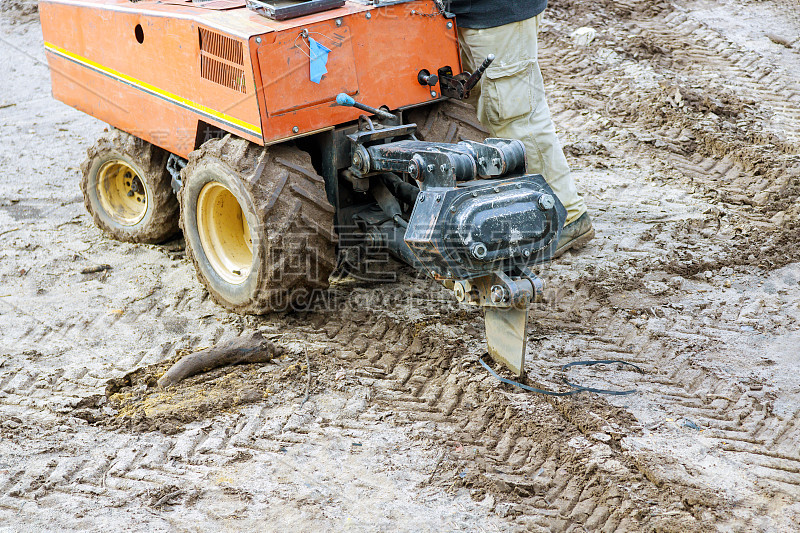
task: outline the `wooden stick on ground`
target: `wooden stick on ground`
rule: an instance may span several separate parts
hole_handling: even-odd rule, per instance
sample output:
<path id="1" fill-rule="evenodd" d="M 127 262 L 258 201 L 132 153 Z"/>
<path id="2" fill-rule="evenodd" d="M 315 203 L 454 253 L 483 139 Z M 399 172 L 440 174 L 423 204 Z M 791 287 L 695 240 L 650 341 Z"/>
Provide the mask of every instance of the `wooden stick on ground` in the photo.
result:
<path id="1" fill-rule="evenodd" d="M 259 363 L 268 362 L 284 353 L 283 347 L 277 346 L 271 341 L 264 338 L 259 331 L 247 336 L 237 338 L 225 343 L 187 355 L 174 364 L 158 381 L 158 386 L 163 389 L 175 384 L 188 377 L 211 370 L 218 367 L 246 363 Z"/>

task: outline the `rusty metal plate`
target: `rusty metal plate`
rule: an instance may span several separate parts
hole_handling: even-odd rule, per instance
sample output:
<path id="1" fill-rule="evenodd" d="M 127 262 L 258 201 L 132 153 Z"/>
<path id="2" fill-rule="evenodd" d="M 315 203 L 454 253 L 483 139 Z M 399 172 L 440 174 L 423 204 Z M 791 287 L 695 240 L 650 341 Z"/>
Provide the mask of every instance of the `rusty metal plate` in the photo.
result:
<path id="1" fill-rule="evenodd" d="M 518 309 L 513 307 L 507 308 L 486 307 L 485 312 L 485 327 L 488 352 L 494 360 L 503 364 L 518 377 L 524 375 L 524 363 L 527 337 L 526 330 L 528 314 L 528 308 Z"/>

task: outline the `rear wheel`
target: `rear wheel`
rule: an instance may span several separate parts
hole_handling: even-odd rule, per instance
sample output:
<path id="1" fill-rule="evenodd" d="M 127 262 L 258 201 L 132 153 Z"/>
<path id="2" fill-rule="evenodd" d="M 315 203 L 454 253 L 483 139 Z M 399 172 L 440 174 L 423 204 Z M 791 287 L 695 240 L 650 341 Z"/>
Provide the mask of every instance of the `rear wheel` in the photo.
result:
<path id="1" fill-rule="evenodd" d="M 417 123 L 417 137 L 421 140 L 431 142 L 437 142 L 456 143 L 460 141 L 467 140 L 482 142 L 487 138 L 492 136 L 478 121 L 475 108 L 467 103 L 454 100 L 446 100 L 427 106 L 415 108 L 407 112 L 406 117 L 408 123 Z"/>
<path id="2" fill-rule="evenodd" d="M 88 151 L 88 157 L 81 167 L 83 178 L 81 183 L 85 204 L 96 225 L 117 240 L 142 243 L 161 243 L 178 232 L 178 202 L 171 187 L 171 178 L 166 169 L 167 152 L 134 136 L 118 130 L 104 133 Z"/>
<path id="3" fill-rule="evenodd" d="M 315 289 L 327 289 L 329 276 L 335 266 L 334 209 L 327 201 L 322 178 L 315 173 L 308 154 L 297 149 L 284 146 L 262 147 L 230 135 L 220 139 L 210 140 L 190 155 L 188 163 L 182 173 L 181 218 L 188 254 L 195 266 L 199 279 L 218 303 L 235 312 L 253 314 L 307 306 Z"/>

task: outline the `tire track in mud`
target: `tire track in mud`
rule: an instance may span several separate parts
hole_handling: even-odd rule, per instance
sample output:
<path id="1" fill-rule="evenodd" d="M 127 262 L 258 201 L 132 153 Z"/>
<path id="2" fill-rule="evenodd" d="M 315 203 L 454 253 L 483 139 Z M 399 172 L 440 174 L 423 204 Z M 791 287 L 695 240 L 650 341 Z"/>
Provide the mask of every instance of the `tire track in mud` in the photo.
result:
<path id="1" fill-rule="evenodd" d="M 800 211 L 800 154 L 795 137 L 800 130 L 800 78 L 725 39 L 719 32 L 691 19 L 691 15 L 666 2 L 611 3 L 597 2 L 589 6 L 567 1 L 552 3 L 556 21 L 542 34 L 541 61 L 547 83 L 555 88 L 548 93 L 556 123 L 576 135 L 596 135 L 607 143 L 616 159 L 626 160 L 635 154 L 636 165 L 644 163 L 667 179 L 674 176 L 717 206 L 733 227 L 742 226 L 735 235 L 719 236 L 727 250 L 719 259 L 702 259 L 673 267 L 675 273 L 689 275 L 730 265 L 751 265 L 772 269 L 799 259 L 794 246 L 800 239 L 800 225 L 796 222 Z M 583 24 L 604 29 L 590 46 L 574 45 L 568 32 Z M 699 239 L 695 231 L 683 238 Z"/>
<path id="2" fill-rule="evenodd" d="M 558 64 L 569 79 L 560 81 L 572 88 L 576 87 L 587 92 L 594 90 L 596 95 L 596 87 L 585 88 L 587 84 L 575 81 L 591 79 L 596 73 L 596 65 L 589 65 L 581 51 L 577 51 L 564 57 L 558 57 Z M 585 131 L 602 130 L 602 128 L 585 120 L 584 114 L 579 110 L 588 106 L 583 105 L 587 100 L 584 93 L 584 98 L 570 98 L 560 106 L 558 101 L 554 107 L 557 124 L 562 125 L 566 124 L 570 130 Z M 622 349 L 612 342 L 604 342 L 588 352 L 592 354 L 597 354 L 596 358 L 606 358 L 608 353 L 619 354 L 624 358 L 643 364 L 651 363 L 655 360 L 664 360 L 664 354 L 670 353 L 669 345 L 658 344 L 659 348 L 646 353 L 644 357 L 635 357 L 634 351 Z M 727 181 L 744 174 L 743 167 L 728 159 L 721 161 L 714 156 L 698 159 L 694 156 L 693 161 L 702 165 L 698 174 L 701 178 L 708 175 L 723 176 Z M 601 294 L 590 294 L 589 297 L 599 297 L 607 303 L 608 291 L 630 290 L 638 288 L 636 283 L 622 283 L 622 279 L 629 279 L 630 275 L 626 268 L 619 267 L 606 270 L 606 277 L 601 286 L 594 287 Z M 667 141 L 681 136 L 686 128 L 674 128 L 675 122 L 669 122 L 668 117 L 662 120 L 664 125 L 660 131 L 660 139 L 650 135 L 649 141 L 657 147 L 658 143 L 669 148 Z M 681 146 L 692 139 L 688 137 L 675 146 L 670 155 L 665 155 L 661 150 L 648 152 L 643 156 L 656 164 L 663 164 L 667 160 L 669 165 L 681 167 L 675 163 L 675 158 L 671 155 L 679 152 L 682 156 L 687 152 Z M 698 380 L 697 372 L 693 369 L 678 368 L 671 377 L 675 381 L 667 382 L 677 389 L 682 389 L 680 384 L 684 378 L 690 382 Z M 584 324 L 590 327 L 608 329 L 610 337 L 615 338 L 621 331 L 610 327 L 604 318 L 593 315 L 585 318 Z M 637 100 L 636 96 L 630 93 L 621 95 L 620 100 L 637 102 L 637 106 L 647 111 L 649 107 L 660 102 L 666 93 L 657 92 L 655 101 Z M 664 224 L 666 228 L 677 232 L 677 237 L 685 239 L 694 237 L 704 227 L 696 228 L 691 225 L 682 229 L 676 224 Z M 645 272 L 658 262 L 648 259 L 635 261 L 639 267 L 637 274 L 641 275 L 643 265 Z M 642 467 L 648 476 L 666 483 L 664 475 L 656 474 L 655 470 Z M 642 336 L 629 331 L 623 338 L 636 342 L 643 342 Z M 719 377 L 707 372 L 700 372 L 707 382 L 718 383 Z M 596 109 L 601 111 L 608 105 L 607 101 L 593 100 L 590 97 L 589 102 L 596 105 Z M 621 147 L 619 151 L 636 147 L 630 143 L 626 143 L 625 135 L 618 135 L 621 139 Z M 663 255 L 663 251 L 645 248 L 640 251 L 656 256 Z M 627 125 L 631 129 L 642 129 L 642 121 Z M 691 274 L 691 269 L 698 267 L 690 265 L 681 269 L 685 275 Z M 549 67 L 560 68 L 551 63 L 543 68 L 546 74 L 550 73 Z M 581 334 L 585 329 L 576 324 L 575 332 Z M 695 336 L 707 342 L 714 336 Z M 570 43 L 556 42 L 568 47 Z M 563 321 L 558 324 L 560 329 L 564 326 Z M 652 391 L 658 396 L 662 391 Z M 679 337 L 675 341 L 685 340 Z M 635 254 L 620 254 L 630 256 Z M 624 320 L 621 325 L 627 325 Z"/>
<path id="3" fill-rule="evenodd" d="M 674 2 L 600 2 L 589 4 L 550 2 L 557 19 L 542 35 L 542 63 L 555 122 L 576 141 L 565 148 L 575 148 L 584 163 L 605 168 L 609 160 L 591 144 L 599 138 L 617 161 L 630 161 L 646 170 L 665 172 L 662 182 L 674 177 L 706 203 L 717 206 L 698 223 L 665 221 L 640 239 L 645 256 L 622 253 L 632 259 L 640 280 L 663 273 L 689 277 L 708 270 L 715 275 L 729 267 L 757 266 L 768 271 L 797 260 L 800 159 L 796 142 L 800 126 L 800 85 L 797 73 L 781 69 L 682 12 Z M 563 312 L 541 319 L 541 325 L 556 334 L 572 324 L 571 337 L 560 335 L 550 354 L 558 361 L 557 342 L 582 342 L 581 358 L 617 356 L 655 370 L 654 383 L 641 388 L 655 397 L 665 397 L 678 416 L 698 422 L 718 445 L 718 454 L 757 478 L 756 484 L 796 498 L 800 481 L 800 458 L 792 444 L 798 433 L 798 413 L 779 415 L 771 412 L 772 399 L 726 373 L 685 356 L 734 340 L 749 323 L 734 316 L 713 316 L 703 323 L 685 324 L 685 311 L 702 313 L 704 309 L 651 311 L 663 307 L 666 298 L 656 298 L 629 280 L 631 273 L 623 266 L 604 270 L 605 279 L 583 279 L 582 297 Z M 705 253 L 680 251 L 676 260 L 666 260 L 669 255 L 648 245 L 658 232 L 668 232 L 673 241 L 709 250 Z M 581 310 L 593 300 L 621 305 L 613 293 L 621 291 L 633 299 L 610 319 L 601 311 L 587 314 Z M 589 48 L 573 45 L 568 33 L 585 24 L 603 30 Z M 680 484 L 686 476 L 660 474 L 658 467 L 647 475 Z M 648 313 L 654 314 L 634 327 L 630 311 Z M 637 297 L 655 307 L 632 308 Z M 776 334 L 787 329 L 776 323 L 771 329 Z M 607 332 L 606 338 L 597 338 L 596 331 Z M 723 298 L 721 308 L 732 308 Z"/>
<path id="4" fill-rule="evenodd" d="M 553 339 L 539 343 L 536 349 L 552 364 L 563 364 L 571 361 L 578 353 L 582 359 L 620 358 L 646 368 L 649 376 L 637 385 L 645 398 L 659 398 L 666 416 L 673 417 L 693 431 L 701 431 L 704 439 L 714 443 L 712 455 L 724 458 L 744 475 L 756 477 L 755 484 L 795 498 L 800 494 L 800 459 L 795 444 L 800 432 L 800 410 L 782 414 L 774 409 L 776 388 L 747 376 L 746 370 L 734 371 L 711 361 L 721 360 L 742 335 L 742 331 L 753 330 L 753 323 L 761 335 L 770 334 L 776 337 L 796 329 L 796 321 L 788 323 L 769 319 L 784 305 L 779 287 L 773 302 L 767 302 L 754 314 L 730 301 L 730 289 L 717 288 L 703 301 L 685 304 L 671 303 L 654 307 L 654 299 L 636 291 L 628 291 L 618 299 L 588 313 L 586 302 L 591 302 L 590 285 L 563 298 L 545 314 L 537 314 L 537 325 L 542 335 L 552 335 Z M 788 279 L 785 286 L 791 287 L 797 280 Z M 775 361 L 765 360 L 765 365 L 774 365 Z M 681 476 L 672 480 L 680 485 Z"/>
<path id="5" fill-rule="evenodd" d="M 497 509 L 528 529 L 567 530 L 571 528 L 633 530 L 649 527 L 690 529 L 703 519 L 724 522 L 726 507 L 704 489 L 658 464 L 656 456 L 623 448 L 624 438 L 639 432 L 624 409 L 587 396 L 568 402 L 514 394 L 485 375 L 459 338 L 480 338 L 479 316 L 432 305 L 428 318 L 411 320 L 365 312 L 339 315 L 324 313 L 279 318 L 270 323 L 316 344 L 313 360 L 329 357 L 343 372 L 316 376 L 315 396 L 341 389 L 352 401 L 352 417 L 334 420 L 335 426 L 361 432 L 374 419 L 406 429 L 420 439 L 431 439 L 443 447 L 440 463 L 427 480 L 433 487 L 467 487 L 476 499 L 488 494 L 498 499 Z M 575 48 L 558 23 L 543 35 L 543 68 L 547 81 L 556 85 L 551 101 L 557 124 L 579 134 L 600 134 L 618 161 L 628 153 L 697 187 L 699 194 L 758 229 L 777 212 L 753 199 L 784 167 L 792 171 L 793 153 L 769 132 L 741 137 L 722 128 L 724 121 L 741 120 L 748 125 L 764 120 L 762 109 L 768 104 L 782 113 L 783 125 L 798 118 L 761 93 L 754 80 L 770 66 L 676 11 L 667 2 L 600 2 L 592 13 L 636 36 L 629 44 L 612 32 L 607 45 L 628 65 L 641 65 L 670 81 L 667 87 L 617 87 L 619 71 Z M 686 323 L 659 299 L 650 297 L 646 304 L 616 305 L 615 291 L 637 296 L 641 283 L 622 284 L 632 263 L 645 273 L 664 267 L 651 258 L 639 259 L 643 252 L 656 256 L 657 240 L 614 255 L 621 265 L 585 279 L 573 295 L 535 313 L 536 335 L 552 335 L 552 344 L 536 340 L 550 362 L 573 360 L 578 352 L 558 350 L 570 343 L 581 343 L 580 358 L 619 356 L 648 368 L 653 383 L 639 386 L 654 398 L 664 397 L 721 443 L 722 452 L 758 469 L 758 476 L 773 480 L 780 490 L 797 494 L 797 456 L 791 445 L 798 436 L 798 412 L 781 420 L 769 413 L 769 403 L 724 374 L 688 358 L 698 347 L 723 342 L 730 333 L 719 316 L 701 327 Z M 74 426 L 68 431 L 88 433 L 117 451 L 90 459 L 67 457 L 44 461 L 27 471 L 0 472 L 0 506 L 17 512 L 22 505 L 56 492 L 82 495 L 93 505 L 123 506 L 131 499 L 145 500 L 162 487 L 181 486 L 189 490 L 217 465 L 251 461 L 256 454 L 307 441 L 315 433 L 309 413 L 259 403 L 169 438 L 156 434 L 131 434 Z M 96 392 L 98 380 L 87 369 L 64 372 L 0 369 L 0 405 L 31 403 L 29 398 Z M 108 327 L 124 327 L 127 314 L 162 317 L 204 307 L 201 291 L 175 294 L 175 303 L 162 303 L 164 292 L 160 289 L 113 316 Z M 188 334 L 162 349 L 161 359 L 176 348 L 213 344 L 225 333 L 262 325 L 262 319 L 231 319 L 202 336 Z M 734 84 L 740 75 L 749 75 L 738 100 L 719 90 L 695 65 L 714 60 Z M 702 226 L 666 221 L 662 229 L 683 242 L 707 241 Z M 756 165 L 752 158 L 760 143 L 771 143 L 767 160 Z M 721 52 L 719 57 L 695 50 L 699 36 Z M 714 267 L 687 261 L 684 275 Z M 432 297 L 420 282 L 412 288 L 423 301 Z M 794 86 L 777 86 L 794 103 L 797 98 Z M 453 140 L 463 135 L 466 126 L 446 132 Z M 766 253 L 752 261 L 743 259 L 728 264 L 758 264 Z M 788 199 L 796 198 L 790 181 L 772 188 L 789 187 Z M 576 3 L 551 2 L 557 12 Z M 154 356 L 137 356 L 134 365 L 154 360 Z M 43 330 L 30 330 L 30 337 L 53 335 Z M 388 311 L 403 315 L 402 305 L 391 305 Z M 707 113 L 718 114 L 707 126 L 702 121 Z M 557 19 L 581 21 L 572 12 Z M 545 48 L 569 50 L 563 57 Z M 640 317 L 653 307 L 652 318 Z M 679 90 L 683 107 L 674 101 Z M 589 154 L 586 161 L 603 162 Z M 95 332 L 106 326 L 93 323 Z"/>
<path id="6" fill-rule="evenodd" d="M 668 388 L 660 388 L 661 394 L 672 396 L 678 406 L 685 410 L 680 414 L 696 415 L 712 429 L 712 435 L 720 440 L 733 440 L 753 444 L 753 452 L 767 455 L 778 446 L 791 443 L 796 432 L 797 413 L 792 414 L 784 424 L 776 417 L 769 415 L 762 399 L 748 393 L 748 387 L 724 377 L 698 365 L 682 365 L 662 373 L 653 382 Z M 684 335 L 671 338 L 667 337 L 667 341 L 653 342 L 639 353 L 634 360 L 651 361 L 654 354 L 674 350 L 681 341 L 690 345 L 696 341 L 686 341 Z M 695 334 L 696 340 L 708 341 L 715 338 L 711 333 Z M 756 391 L 763 387 L 757 383 L 749 390 Z M 791 483 L 800 486 L 800 476 Z M 794 453 L 791 460 L 800 461 Z M 720 337 L 718 341 L 724 341 L 724 337 Z"/>
<path id="7" fill-rule="evenodd" d="M 529 527 L 565 531 L 576 524 L 595 529 L 632 530 L 648 525 L 680 523 L 687 529 L 699 528 L 698 520 L 715 501 L 712 496 L 694 497 L 688 507 L 681 501 L 689 487 L 672 486 L 668 492 L 650 481 L 640 470 L 639 461 L 620 451 L 619 440 L 627 433 L 630 416 L 606 403 L 586 397 L 577 403 L 532 399 L 528 405 L 515 405 L 518 395 L 511 395 L 477 366 L 458 335 L 470 336 L 468 323 L 480 320 L 476 313 L 450 315 L 445 308 L 438 319 L 404 323 L 385 315 L 366 327 L 375 316 L 368 311 L 344 316 L 324 313 L 286 320 L 283 327 L 312 345 L 322 345 L 352 379 L 349 389 L 369 389 L 367 405 L 378 406 L 377 413 L 368 414 L 363 406 L 352 419 L 337 422 L 345 427 L 363 428 L 371 415 L 410 429 L 417 438 L 439 442 L 443 450 L 439 466 L 426 483 L 445 488 L 467 487 L 476 501 L 490 495 L 497 500 L 497 512 Z M 97 462 L 64 458 L 10 479 L 0 494 L 0 504 L 10 509 L 57 492 L 108 501 L 108 505 L 121 505 L 133 495 L 148 494 L 162 486 L 186 486 L 184 469 L 205 473 L 211 465 L 308 440 L 310 415 L 287 412 L 275 417 L 274 407 L 254 406 L 203 429 L 186 430 L 167 441 L 155 434 L 107 433 L 102 437 L 118 451 Z M 315 395 L 336 387 L 335 376 L 328 373 L 315 378 Z M 612 446 L 591 437 L 609 430 L 614 427 Z M 442 336 L 457 337 L 453 343 L 441 343 Z M 631 496 L 628 486 L 635 486 L 638 494 Z"/>
<path id="8" fill-rule="evenodd" d="M 367 313 L 343 324 L 335 318 L 313 328 L 297 327 L 313 340 L 324 330 L 323 342 L 341 347 L 337 354 L 345 354 L 344 360 L 360 377 L 360 382 L 374 388 L 373 400 L 411 425 L 434 423 L 423 434 L 444 444 L 444 465 L 430 477 L 432 482 L 470 489 L 474 499 L 490 494 L 505 505 L 503 512 L 513 516 L 535 517 L 525 525 L 564 531 L 576 525 L 602 530 L 630 530 L 657 524 L 661 527 L 680 523 L 685 530 L 700 529 L 699 521 L 718 500 L 700 489 L 663 482 L 661 487 L 651 482 L 641 468 L 643 458 L 630 457 L 620 450 L 619 442 L 629 430 L 630 418 L 624 411 L 587 396 L 575 401 L 550 400 L 523 395 L 525 408 L 515 404 L 521 397 L 507 391 L 479 368 L 462 341 L 454 340 L 447 346 L 440 342 L 443 334 L 458 339 L 464 320 L 480 321 L 479 315 L 443 317 L 448 329 L 422 323 L 405 325 L 387 318 L 379 319 L 367 333 L 361 325 L 371 317 Z M 590 438 L 611 430 L 611 445 Z M 627 490 L 632 483 L 640 492 L 632 498 Z M 683 499 L 687 493 L 693 494 L 690 506 Z M 603 453 L 602 460 L 592 457 L 592 453 Z"/>

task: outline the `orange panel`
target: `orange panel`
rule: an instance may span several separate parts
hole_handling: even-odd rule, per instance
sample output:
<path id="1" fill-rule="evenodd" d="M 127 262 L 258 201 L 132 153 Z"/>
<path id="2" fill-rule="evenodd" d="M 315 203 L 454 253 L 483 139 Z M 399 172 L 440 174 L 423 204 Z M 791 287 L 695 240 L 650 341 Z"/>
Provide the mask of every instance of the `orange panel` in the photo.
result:
<path id="1" fill-rule="evenodd" d="M 356 120 L 362 112 L 352 108 L 335 106 L 332 101 L 338 92 L 347 92 L 363 103 L 376 107 L 385 105 L 392 109 L 420 104 L 438 99 L 439 88 L 422 87 L 417 80 L 417 75 L 422 68 L 434 73 L 442 66 L 449 65 L 458 73 L 460 65 L 455 24 L 439 15 L 429 16 L 436 11 L 432 1 L 426 0 L 374 8 L 364 11 L 346 13 L 330 12 L 327 21 L 296 19 L 291 27 L 261 37 L 259 44 L 254 37 L 250 40 L 264 86 L 261 92 L 264 141 L 269 143 L 317 131 Z M 292 47 L 303 30 L 308 30 L 319 42 L 332 50 L 328 57 L 328 73 L 318 85 L 309 78 L 309 57 Z M 351 69 L 354 65 L 356 82 L 352 82 Z M 329 43 L 342 45 L 328 47 Z"/>
<path id="2" fill-rule="evenodd" d="M 178 155 L 185 156 L 195 148 L 195 138 L 197 131 L 197 119 L 194 113 L 183 109 L 169 102 L 159 99 L 107 77 L 90 71 L 88 74 L 82 66 L 57 56 L 49 59 L 53 88 L 53 97 L 99 119 Z M 147 113 L 156 120 L 142 120 L 142 112 Z"/>
<path id="3" fill-rule="evenodd" d="M 205 39 L 212 46 L 201 56 L 200 25 L 188 17 L 167 17 L 139 9 L 129 2 L 123 7 L 105 4 L 43 2 L 40 6 L 43 35 L 52 77 L 54 95 L 64 102 L 184 157 L 194 148 L 199 121 L 207 122 L 257 142 L 262 142 L 261 124 L 252 67 L 245 40 L 214 30 L 215 40 Z"/>
<path id="4" fill-rule="evenodd" d="M 271 46 L 259 47 L 258 52 L 263 88 L 267 105 L 266 113 L 272 117 L 288 111 L 335 100 L 337 94 L 344 92 L 351 95 L 358 93 L 358 82 L 355 62 L 349 28 L 336 28 L 332 21 L 309 26 L 310 36 L 333 51 L 329 54 L 327 66 L 328 73 L 324 76 L 319 84 L 310 81 L 310 62 L 308 42 L 294 32 L 281 34 Z"/>
<path id="5" fill-rule="evenodd" d="M 39 4 L 42 27 L 55 97 L 66 103 L 184 157 L 194 147 L 199 120 L 258 143 L 272 143 L 330 128 L 358 119 L 359 110 L 332 105 L 336 94 L 344 91 L 366 104 L 394 109 L 438 100 L 438 89 L 419 86 L 416 75 L 422 68 L 434 72 L 444 64 L 460 70 L 455 24 L 435 13 L 433 0 L 421 0 L 377 8 L 348 1 L 342 8 L 283 22 L 273 21 L 242 7 L 219 11 L 146 0 L 134 3 L 127 0 L 44 0 Z M 332 51 L 328 57 L 328 73 L 318 85 L 309 79 L 309 60 L 298 36 L 303 29 Z"/>

